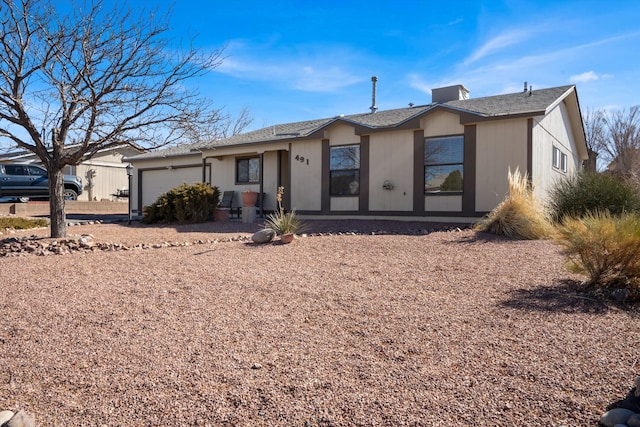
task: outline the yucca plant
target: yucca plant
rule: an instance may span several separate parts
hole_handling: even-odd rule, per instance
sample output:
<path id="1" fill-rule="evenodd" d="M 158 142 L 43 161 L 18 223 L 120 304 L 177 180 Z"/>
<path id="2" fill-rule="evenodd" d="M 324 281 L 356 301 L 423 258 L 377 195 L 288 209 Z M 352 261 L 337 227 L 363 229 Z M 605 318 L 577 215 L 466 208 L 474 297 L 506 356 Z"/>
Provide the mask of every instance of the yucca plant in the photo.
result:
<path id="1" fill-rule="evenodd" d="M 635 293 L 636 297 L 640 296 L 640 215 L 636 213 L 624 213 L 620 215 L 613 215 L 604 209 L 604 211 L 588 212 L 579 218 L 573 217 L 565 217 L 563 224 L 558 226 L 554 238 L 559 243 L 564 247 L 564 253 L 569 261 L 568 266 L 571 271 L 589 276 L 588 287 L 608 287 L 612 286 L 626 288 Z"/>
<path id="2" fill-rule="evenodd" d="M 265 228 L 272 229 L 279 235 L 288 234 L 294 234 L 299 231 L 301 231 L 303 227 L 303 223 L 297 215 L 295 209 L 289 212 L 285 212 L 282 206 L 282 197 L 284 193 L 284 187 L 279 187 L 276 198 L 278 206 L 278 210 L 272 214 L 268 215 L 265 222 Z"/>
<path id="3" fill-rule="evenodd" d="M 522 175 L 517 167 L 514 172 L 508 171 L 509 194 L 492 212 L 478 222 L 474 227 L 475 231 L 486 232 L 509 237 L 523 239 L 541 239 L 550 237 L 552 228 L 542 205 L 533 194 L 533 187 L 530 183 L 526 174 Z"/>

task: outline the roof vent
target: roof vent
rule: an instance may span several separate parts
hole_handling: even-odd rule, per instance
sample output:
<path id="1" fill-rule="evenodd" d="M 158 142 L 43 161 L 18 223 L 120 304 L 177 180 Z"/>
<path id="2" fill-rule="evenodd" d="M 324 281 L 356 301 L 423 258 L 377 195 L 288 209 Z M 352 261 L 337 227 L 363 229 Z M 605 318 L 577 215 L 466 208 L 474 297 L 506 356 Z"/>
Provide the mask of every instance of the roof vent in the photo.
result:
<path id="1" fill-rule="evenodd" d="M 374 113 L 377 111 L 376 98 L 376 86 L 378 78 L 376 76 L 372 76 L 371 78 L 372 84 L 372 105 L 370 108 L 371 112 Z"/>
<path id="2" fill-rule="evenodd" d="M 441 88 L 432 89 L 432 103 L 445 103 L 450 101 L 461 100 L 465 100 L 469 99 L 469 91 L 462 84 L 455 85 Z"/>

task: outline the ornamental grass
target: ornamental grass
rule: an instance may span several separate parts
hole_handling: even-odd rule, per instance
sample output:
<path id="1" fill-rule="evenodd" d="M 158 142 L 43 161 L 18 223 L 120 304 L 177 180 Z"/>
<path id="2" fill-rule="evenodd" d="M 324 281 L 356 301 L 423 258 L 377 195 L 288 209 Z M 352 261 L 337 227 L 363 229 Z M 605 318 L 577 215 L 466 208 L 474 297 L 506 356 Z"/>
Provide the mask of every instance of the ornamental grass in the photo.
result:
<path id="1" fill-rule="evenodd" d="M 558 226 L 553 239 L 564 247 L 564 253 L 568 260 L 568 266 L 571 271 L 588 276 L 587 287 L 602 288 L 612 287 L 629 289 L 636 298 L 640 297 L 640 215 L 636 213 L 624 213 L 620 215 L 613 215 L 607 211 L 587 212 L 581 218 L 565 217 L 563 224 Z"/>
<path id="2" fill-rule="evenodd" d="M 533 193 L 533 187 L 530 183 L 526 174 L 522 175 L 517 167 L 514 172 L 508 171 L 509 194 L 492 212 L 483 218 L 475 225 L 474 230 L 480 232 L 487 232 L 513 238 L 532 240 L 549 238 L 552 233 L 552 227 L 542 206 Z"/>

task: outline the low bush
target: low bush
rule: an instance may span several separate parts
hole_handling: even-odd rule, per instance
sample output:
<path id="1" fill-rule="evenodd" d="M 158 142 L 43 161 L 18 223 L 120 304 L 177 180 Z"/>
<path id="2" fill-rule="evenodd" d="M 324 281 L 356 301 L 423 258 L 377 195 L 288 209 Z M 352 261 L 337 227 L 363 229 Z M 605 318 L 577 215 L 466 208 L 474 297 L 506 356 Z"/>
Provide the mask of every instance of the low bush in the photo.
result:
<path id="1" fill-rule="evenodd" d="M 42 227 L 47 227 L 50 223 L 44 219 L 30 219 L 19 217 L 0 217 L 0 230 L 9 229 L 28 229 Z"/>
<path id="2" fill-rule="evenodd" d="M 548 238 L 551 234 L 551 226 L 541 204 L 533 194 L 533 189 L 526 175 L 522 176 L 517 168 L 514 173 L 508 172 L 509 190 L 509 195 L 487 216 L 481 219 L 474 227 L 474 231 L 486 232 L 521 239 L 537 239 Z"/>
<path id="3" fill-rule="evenodd" d="M 640 194 L 628 182 L 614 175 L 606 173 L 596 173 L 582 172 L 568 177 L 555 183 L 551 188 L 548 206 L 551 218 L 556 223 L 562 222 L 565 217 L 581 217 L 590 212 L 602 212 L 607 211 L 614 215 L 619 215 L 625 212 L 640 212 Z"/>
<path id="4" fill-rule="evenodd" d="M 588 287 L 605 288 L 611 287 L 628 289 L 636 299 L 640 297 L 640 213 L 625 213 L 615 216 L 606 211 L 600 212 L 588 212 L 580 218 L 567 217 L 563 223 L 556 228 L 554 239 L 564 247 L 564 253 L 569 260 L 568 267 L 574 272 L 586 275 L 590 278 L 586 283 Z"/>
<path id="5" fill-rule="evenodd" d="M 204 222 L 210 220 L 213 216 L 214 211 L 219 202 L 220 192 L 217 187 L 212 187 L 206 183 L 198 183 L 190 185 L 183 184 L 163 194 L 152 204 L 146 207 L 145 213 L 142 221 L 149 224 L 154 223 L 170 223 L 174 222 L 183 223 L 191 223 Z"/>

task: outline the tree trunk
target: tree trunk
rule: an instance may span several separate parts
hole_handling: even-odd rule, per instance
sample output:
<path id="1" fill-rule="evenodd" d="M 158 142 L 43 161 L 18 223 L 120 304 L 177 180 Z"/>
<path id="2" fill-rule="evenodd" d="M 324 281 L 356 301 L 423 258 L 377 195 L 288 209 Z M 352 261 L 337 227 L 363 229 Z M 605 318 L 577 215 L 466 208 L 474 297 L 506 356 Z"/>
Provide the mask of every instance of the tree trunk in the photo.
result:
<path id="1" fill-rule="evenodd" d="M 64 191 L 63 170 L 60 169 L 55 171 L 50 171 L 48 176 L 49 186 L 49 192 L 50 196 L 49 200 L 50 212 L 50 221 L 51 237 L 56 238 L 66 237 L 66 226 L 65 203 L 63 195 Z"/>

